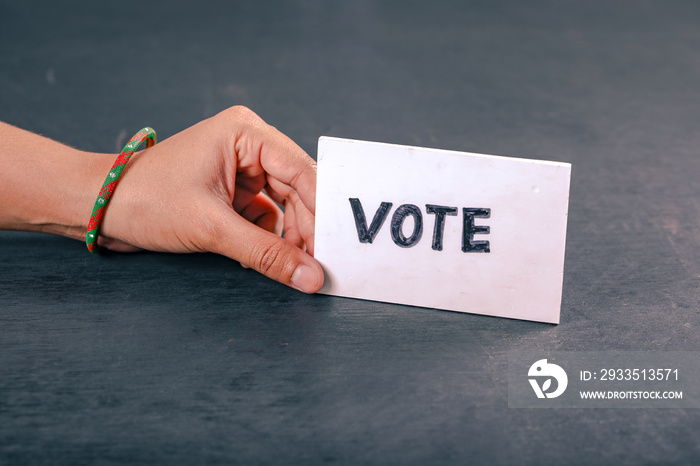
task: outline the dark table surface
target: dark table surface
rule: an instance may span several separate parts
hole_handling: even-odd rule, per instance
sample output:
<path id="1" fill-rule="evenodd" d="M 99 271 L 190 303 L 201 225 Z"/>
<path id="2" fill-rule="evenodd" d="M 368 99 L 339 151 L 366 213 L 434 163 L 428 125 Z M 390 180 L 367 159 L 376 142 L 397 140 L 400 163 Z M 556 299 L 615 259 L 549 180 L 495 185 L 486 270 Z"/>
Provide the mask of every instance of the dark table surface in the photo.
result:
<path id="1" fill-rule="evenodd" d="M 569 162 L 573 165 L 561 325 L 552 325 L 298 293 L 216 255 L 145 254 L 92 256 L 78 241 L 38 234 L 0 232 L 0 464 L 232 464 L 459 464 L 472 463 L 577 464 L 697 463 L 700 459 L 700 409 L 509 409 L 506 365 L 510 351 L 591 350 L 694 351 L 700 349 L 700 3 L 687 1 L 564 1 L 132 2 L 0 2 L 0 119 L 86 150 L 117 152 L 128 136 L 146 124 L 155 127 L 161 140 L 233 104 L 247 105 L 315 156 L 317 137 L 325 135 Z"/>

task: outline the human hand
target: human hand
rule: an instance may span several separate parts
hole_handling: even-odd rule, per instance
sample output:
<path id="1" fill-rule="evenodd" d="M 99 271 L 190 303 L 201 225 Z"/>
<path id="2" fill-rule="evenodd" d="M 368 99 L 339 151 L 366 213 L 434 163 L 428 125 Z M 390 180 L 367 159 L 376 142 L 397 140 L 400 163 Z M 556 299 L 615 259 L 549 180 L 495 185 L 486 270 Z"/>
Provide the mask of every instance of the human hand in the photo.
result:
<path id="1" fill-rule="evenodd" d="M 213 252 L 227 256 L 280 282 L 308 293 L 316 292 L 322 287 L 324 274 L 320 265 L 313 257 L 316 178 L 316 164 L 299 146 L 246 107 L 232 107 L 134 155 L 122 176 L 104 216 L 98 245 L 120 252 L 141 249 L 172 252 Z M 273 200 L 285 207 L 284 213 Z"/>

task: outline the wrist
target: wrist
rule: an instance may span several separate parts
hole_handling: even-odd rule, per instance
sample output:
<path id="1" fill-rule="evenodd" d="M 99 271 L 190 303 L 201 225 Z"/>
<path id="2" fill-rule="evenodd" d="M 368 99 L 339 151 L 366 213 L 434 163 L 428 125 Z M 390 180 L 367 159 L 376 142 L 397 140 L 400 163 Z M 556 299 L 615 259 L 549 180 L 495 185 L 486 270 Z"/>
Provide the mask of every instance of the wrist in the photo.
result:
<path id="1" fill-rule="evenodd" d="M 32 202 L 32 208 L 25 209 L 23 222 L 28 226 L 24 229 L 61 235 L 79 240 L 84 241 L 88 222 L 95 199 L 116 155 L 91 153 L 68 148 L 58 153 L 52 162 L 37 168 L 47 182 L 34 186 L 36 202 Z"/>
<path id="2" fill-rule="evenodd" d="M 66 236 L 85 242 L 85 236 L 91 212 L 103 182 L 117 155 L 74 151 L 65 160 L 64 180 L 59 180 L 61 193 L 55 196 L 50 204 L 50 210 L 43 212 L 42 231 Z"/>

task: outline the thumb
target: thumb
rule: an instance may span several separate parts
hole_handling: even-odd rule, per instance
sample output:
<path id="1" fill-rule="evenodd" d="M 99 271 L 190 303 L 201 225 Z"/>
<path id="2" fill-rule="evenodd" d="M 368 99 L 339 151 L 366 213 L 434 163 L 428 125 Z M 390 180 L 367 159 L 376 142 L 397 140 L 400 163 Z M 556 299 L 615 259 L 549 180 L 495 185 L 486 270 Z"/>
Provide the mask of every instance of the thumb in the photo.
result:
<path id="1" fill-rule="evenodd" d="M 254 269 L 272 279 L 307 293 L 315 293 L 323 286 L 324 276 L 323 270 L 319 263 L 310 255 L 290 242 L 273 233 L 269 232 L 246 220 L 234 211 L 230 210 L 223 217 L 223 223 L 214 251 L 237 261 L 246 266 Z"/>

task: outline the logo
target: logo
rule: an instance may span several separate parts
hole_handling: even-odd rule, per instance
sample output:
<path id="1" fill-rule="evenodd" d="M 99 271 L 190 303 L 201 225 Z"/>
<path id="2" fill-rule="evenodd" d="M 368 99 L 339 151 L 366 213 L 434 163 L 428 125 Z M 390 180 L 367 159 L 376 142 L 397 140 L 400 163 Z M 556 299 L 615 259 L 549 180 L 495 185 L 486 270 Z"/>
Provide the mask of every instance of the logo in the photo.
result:
<path id="1" fill-rule="evenodd" d="M 534 363 L 530 368 L 528 373 L 529 381 L 538 398 L 555 398 L 561 395 L 565 390 L 568 384 L 568 377 L 565 371 L 559 365 L 548 363 L 546 358 Z M 553 378 L 556 382 L 556 388 L 551 391 Z M 540 379 L 542 383 L 540 386 Z"/>

